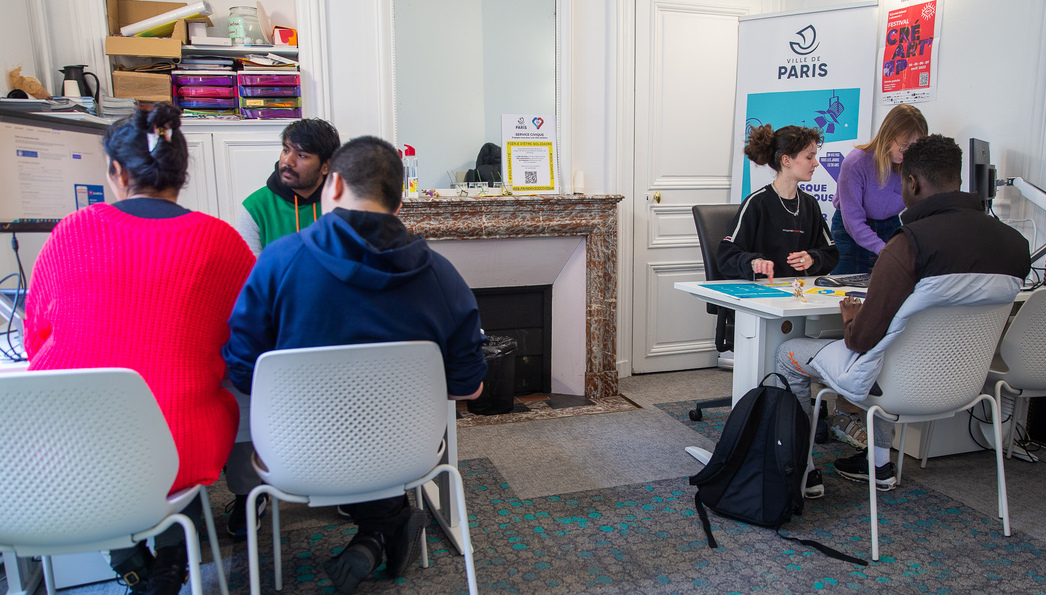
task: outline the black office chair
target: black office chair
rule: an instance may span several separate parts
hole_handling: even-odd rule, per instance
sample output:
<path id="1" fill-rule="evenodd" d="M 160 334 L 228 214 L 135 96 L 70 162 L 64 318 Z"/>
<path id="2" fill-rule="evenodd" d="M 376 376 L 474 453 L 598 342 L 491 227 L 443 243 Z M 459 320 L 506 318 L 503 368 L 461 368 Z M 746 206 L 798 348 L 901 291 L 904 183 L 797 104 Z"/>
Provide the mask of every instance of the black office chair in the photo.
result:
<path id="1" fill-rule="evenodd" d="M 711 281 L 724 279 L 718 267 L 717 252 L 720 241 L 730 233 L 730 225 L 740 206 L 735 204 L 700 204 L 692 207 L 705 269 L 705 279 Z M 707 303 L 706 311 L 717 316 L 715 343 L 717 352 L 733 351 L 734 310 Z M 700 421 L 703 416 L 701 408 L 732 406 L 732 396 L 702 402 L 688 413 L 691 421 Z"/>

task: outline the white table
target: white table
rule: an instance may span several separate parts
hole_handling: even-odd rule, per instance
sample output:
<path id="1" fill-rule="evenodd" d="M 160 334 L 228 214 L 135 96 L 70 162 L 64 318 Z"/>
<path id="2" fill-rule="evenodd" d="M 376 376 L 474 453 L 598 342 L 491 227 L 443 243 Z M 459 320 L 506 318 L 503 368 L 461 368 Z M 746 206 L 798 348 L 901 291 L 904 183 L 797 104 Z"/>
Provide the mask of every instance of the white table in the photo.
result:
<path id="1" fill-rule="evenodd" d="M 778 283 L 791 283 L 792 279 L 775 279 L 775 287 L 790 294 L 783 297 L 738 298 L 712 289 L 715 285 L 744 283 L 744 280 L 692 282 L 676 282 L 674 288 L 691 294 L 701 300 L 735 310 L 734 347 L 734 360 L 732 398 L 735 405 L 745 393 L 757 386 L 766 375 L 775 370 L 777 348 L 782 342 L 796 337 L 841 338 L 842 322 L 839 305 L 846 291 L 865 291 L 857 287 L 823 288 L 813 287 L 813 278 L 807 278 L 804 291 L 806 303 L 791 295 L 791 286 Z M 825 293 L 805 293 L 813 288 Z M 768 285 L 764 279 L 759 284 Z"/>
<path id="2" fill-rule="evenodd" d="M 806 336 L 817 338 L 841 338 L 842 320 L 838 305 L 846 291 L 865 291 L 865 288 L 848 287 L 834 288 L 815 288 L 812 279 L 806 279 L 806 289 L 824 290 L 827 295 L 804 293 L 807 299 L 806 304 L 794 297 L 737 298 L 710 288 L 718 284 L 744 283 L 738 280 L 728 281 L 682 282 L 674 284 L 676 289 L 689 293 L 701 300 L 735 310 L 734 359 L 732 397 L 734 406 L 742 396 L 757 385 L 769 373 L 776 370 L 776 349 L 787 339 Z M 931 457 L 982 450 L 969 436 L 966 417 L 955 416 L 947 420 L 938 420 L 931 444 L 927 440 L 921 424 L 911 424 L 905 450 L 907 454 L 920 459 L 926 454 Z M 777 279 L 774 286 L 790 292 L 791 288 L 777 283 L 790 283 L 793 279 Z M 1028 299 L 1029 292 L 1020 292 L 1014 300 L 1017 305 Z M 694 457 L 708 456 L 696 449 Z"/>

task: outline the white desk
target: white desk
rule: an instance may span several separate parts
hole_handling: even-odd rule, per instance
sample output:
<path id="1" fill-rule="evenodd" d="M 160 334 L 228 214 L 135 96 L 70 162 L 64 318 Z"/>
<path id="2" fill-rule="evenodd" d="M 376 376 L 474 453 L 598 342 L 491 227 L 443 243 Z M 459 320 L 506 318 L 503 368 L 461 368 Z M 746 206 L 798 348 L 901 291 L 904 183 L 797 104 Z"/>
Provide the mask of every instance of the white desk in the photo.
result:
<path id="1" fill-rule="evenodd" d="M 744 282 L 734 281 L 681 282 L 674 285 L 676 289 L 689 293 L 701 300 L 735 310 L 734 359 L 732 396 L 735 405 L 742 396 L 757 385 L 769 373 L 776 370 L 776 349 L 787 339 L 806 336 L 818 338 L 841 338 L 842 320 L 838 305 L 843 296 L 803 293 L 807 298 L 806 304 L 794 297 L 739 298 L 705 287 L 720 284 Z M 955 416 L 937 422 L 931 443 L 927 441 L 922 424 L 911 424 L 905 450 L 907 454 L 921 459 L 925 453 L 932 457 L 982 450 L 969 436 L 967 417 Z M 1020 292 L 1014 300 L 1018 305 L 1028 299 L 1030 292 Z M 831 289 L 840 292 L 865 290 L 864 288 L 847 287 Z M 812 279 L 807 279 L 806 291 L 812 288 Z M 782 279 L 775 282 L 791 282 L 791 279 Z M 789 286 L 780 286 L 784 290 L 790 290 Z"/>
<path id="2" fill-rule="evenodd" d="M 822 338 L 841 338 L 842 323 L 839 304 L 843 296 L 804 293 L 807 299 L 805 303 L 791 295 L 784 297 L 737 298 L 713 289 L 707 286 L 744 282 L 732 281 L 680 282 L 673 285 L 677 289 L 689 293 L 701 300 L 735 310 L 734 347 L 734 360 L 732 397 L 735 405 L 742 396 L 757 385 L 769 373 L 775 370 L 776 352 L 779 345 L 789 339 L 807 336 Z M 821 289 L 828 291 L 863 291 L 863 288 L 814 288 L 812 279 L 807 279 L 804 290 Z M 775 283 L 790 282 L 792 279 L 775 279 Z M 790 285 L 777 287 L 791 293 Z"/>

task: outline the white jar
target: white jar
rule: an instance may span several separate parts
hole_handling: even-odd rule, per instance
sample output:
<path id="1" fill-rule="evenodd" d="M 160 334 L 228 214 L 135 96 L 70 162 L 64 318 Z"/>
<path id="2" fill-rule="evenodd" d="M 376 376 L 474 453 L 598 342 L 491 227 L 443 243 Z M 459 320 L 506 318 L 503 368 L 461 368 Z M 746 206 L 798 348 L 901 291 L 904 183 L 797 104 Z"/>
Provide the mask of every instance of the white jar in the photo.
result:
<path id="1" fill-rule="evenodd" d="M 264 44 L 265 40 L 257 14 L 257 7 L 235 6 L 230 8 L 228 23 L 229 37 L 234 45 L 257 45 Z"/>

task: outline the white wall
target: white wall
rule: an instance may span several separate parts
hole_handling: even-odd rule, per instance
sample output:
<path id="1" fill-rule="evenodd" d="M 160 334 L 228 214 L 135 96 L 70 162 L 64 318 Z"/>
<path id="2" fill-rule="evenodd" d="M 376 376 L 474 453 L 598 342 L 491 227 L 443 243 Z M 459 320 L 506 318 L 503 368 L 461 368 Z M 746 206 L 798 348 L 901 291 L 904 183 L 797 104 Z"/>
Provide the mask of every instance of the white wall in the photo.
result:
<path id="1" fill-rule="evenodd" d="M 0 19 L 0 66 L 0 95 L 5 96 L 12 88 L 9 83 L 8 74 L 13 69 L 21 67 L 23 76 L 33 76 L 39 78 L 37 66 L 33 49 L 33 41 L 29 24 L 29 9 L 26 0 L 13 0 L 6 3 L 4 10 L 4 18 Z"/>
<path id="2" fill-rule="evenodd" d="M 990 0 L 946 0 L 937 17 L 943 19 L 940 39 L 935 41 L 935 51 L 940 52 L 937 97 L 935 101 L 914 104 L 925 114 L 931 132 L 953 137 L 964 151 L 963 188 L 968 188 L 968 153 L 970 137 L 990 141 L 992 158 L 1000 177 L 1020 176 L 1040 187 L 1046 187 L 1046 6 L 1041 0 L 1011 0 L 1001 3 Z M 1030 203 L 1013 187 L 1000 189 L 993 208 L 1002 220 L 1030 217 L 1038 231 L 1036 245 L 1046 244 L 1046 212 Z M 850 2 L 823 0 L 793 0 L 785 3 L 787 11 L 845 4 Z M 877 129 L 892 105 L 879 104 L 881 71 L 877 73 L 873 131 Z M 1013 222 L 1031 241 L 1031 223 Z M 880 30 L 884 25 L 884 14 L 880 14 Z"/>

